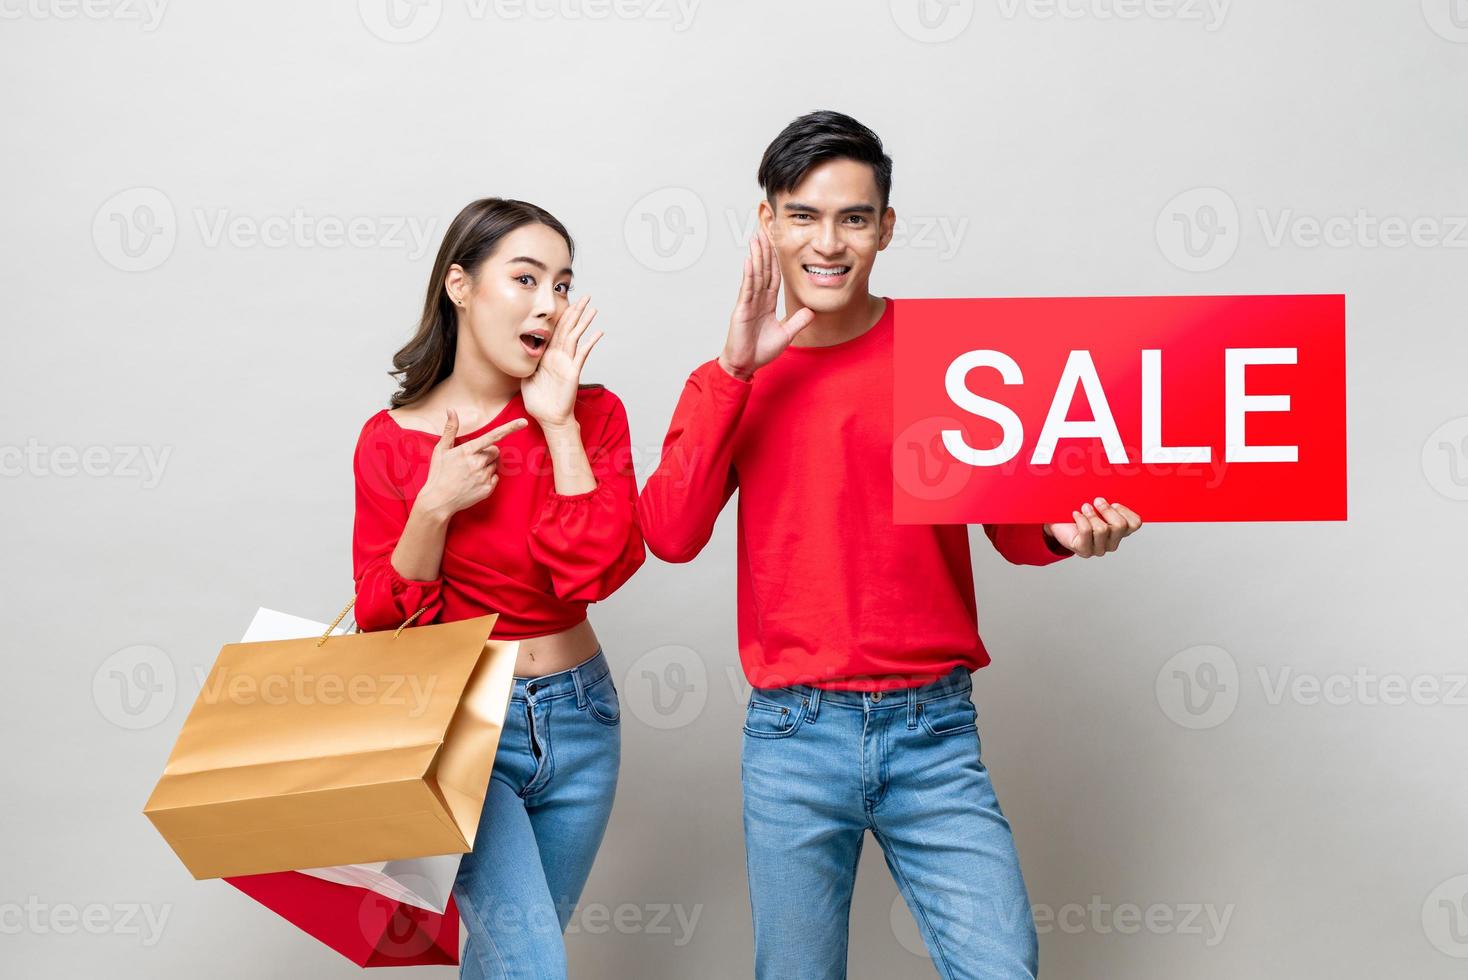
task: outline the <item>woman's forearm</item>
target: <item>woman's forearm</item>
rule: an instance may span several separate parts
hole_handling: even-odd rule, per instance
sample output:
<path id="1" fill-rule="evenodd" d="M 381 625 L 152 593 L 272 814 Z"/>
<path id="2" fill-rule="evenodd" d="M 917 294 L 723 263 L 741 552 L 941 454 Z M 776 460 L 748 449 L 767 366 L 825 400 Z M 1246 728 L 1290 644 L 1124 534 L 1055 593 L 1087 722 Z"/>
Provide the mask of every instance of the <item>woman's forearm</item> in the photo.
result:
<path id="1" fill-rule="evenodd" d="M 575 495 L 589 492 L 597 487 L 597 480 L 593 472 L 582 441 L 579 423 L 573 422 L 566 425 L 543 429 L 553 469 L 555 492 L 564 495 Z"/>
<path id="2" fill-rule="evenodd" d="M 392 567 L 404 578 L 415 581 L 429 581 L 439 577 L 447 528 L 451 515 L 420 500 L 414 504 L 391 558 Z"/>

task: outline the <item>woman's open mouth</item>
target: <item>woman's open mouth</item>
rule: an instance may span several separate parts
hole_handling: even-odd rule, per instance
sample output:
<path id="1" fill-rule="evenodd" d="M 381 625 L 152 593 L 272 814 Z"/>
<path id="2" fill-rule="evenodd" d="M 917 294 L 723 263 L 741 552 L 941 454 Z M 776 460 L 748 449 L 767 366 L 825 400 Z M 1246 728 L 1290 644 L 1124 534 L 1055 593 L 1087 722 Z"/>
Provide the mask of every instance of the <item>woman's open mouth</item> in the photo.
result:
<path id="1" fill-rule="evenodd" d="M 846 283 L 852 267 L 845 265 L 820 265 L 806 264 L 802 266 L 808 281 L 815 285 L 823 287 L 839 287 Z"/>
<path id="2" fill-rule="evenodd" d="M 523 333 L 519 337 L 522 347 L 533 357 L 539 357 L 548 343 L 548 331 L 537 330 Z"/>

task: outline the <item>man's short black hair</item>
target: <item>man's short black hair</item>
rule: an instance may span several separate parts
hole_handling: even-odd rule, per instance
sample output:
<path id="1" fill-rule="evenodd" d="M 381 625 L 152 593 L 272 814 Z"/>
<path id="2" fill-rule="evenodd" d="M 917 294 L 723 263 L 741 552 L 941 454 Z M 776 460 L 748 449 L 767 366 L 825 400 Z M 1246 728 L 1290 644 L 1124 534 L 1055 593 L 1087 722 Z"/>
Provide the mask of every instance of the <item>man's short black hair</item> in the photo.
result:
<path id="1" fill-rule="evenodd" d="M 792 191 L 815 166 L 834 159 L 850 159 L 871 166 L 880 195 L 883 210 L 888 206 L 892 176 L 892 159 L 884 153 L 880 138 L 873 131 L 850 116 L 832 110 L 823 110 L 806 114 L 792 121 L 767 147 L 758 169 L 758 181 L 772 203 L 776 193 Z"/>

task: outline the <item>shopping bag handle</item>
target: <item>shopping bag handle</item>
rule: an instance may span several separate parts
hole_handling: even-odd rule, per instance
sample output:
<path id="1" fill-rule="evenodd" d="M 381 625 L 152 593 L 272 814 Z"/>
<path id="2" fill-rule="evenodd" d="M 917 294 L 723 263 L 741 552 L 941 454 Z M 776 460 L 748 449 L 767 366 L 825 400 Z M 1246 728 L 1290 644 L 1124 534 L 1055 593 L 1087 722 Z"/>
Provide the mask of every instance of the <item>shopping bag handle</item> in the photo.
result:
<path id="1" fill-rule="evenodd" d="M 355 602 L 355 595 L 336 617 L 321 637 L 317 640 L 317 647 L 321 646 L 330 636 L 334 630 L 352 607 Z M 406 620 L 394 633 L 394 639 L 428 608 L 426 604 Z M 355 631 L 361 633 L 360 624 Z"/>

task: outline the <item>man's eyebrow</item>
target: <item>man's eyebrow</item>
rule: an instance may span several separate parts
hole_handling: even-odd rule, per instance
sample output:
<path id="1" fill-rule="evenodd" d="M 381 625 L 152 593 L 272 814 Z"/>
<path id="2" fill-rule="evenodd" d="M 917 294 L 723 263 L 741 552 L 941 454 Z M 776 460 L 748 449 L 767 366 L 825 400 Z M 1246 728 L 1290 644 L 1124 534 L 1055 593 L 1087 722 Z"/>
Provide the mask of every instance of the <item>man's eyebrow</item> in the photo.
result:
<path id="1" fill-rule="evenodd" d="M 543 263 L 533 258 L 525 256 L 518 256 L 508 260 L 508 264 L 523 263 L 529 264 L 545 272 L 548 267 Z M 573 275 L 572 268 L 567 267 L 559 271 L 558 275 Z"/>
<path id="2" fill-rule="evenodd" d="M 868 203 L 859 205 L 852 205 L 838 210 L 837 214 L 863 214 L 874 215 L 877 209 Z M 801 212 L 820 213 L 820 208 L 797 202 L 787 202 L 782 208 L 787 212 Z"/>

